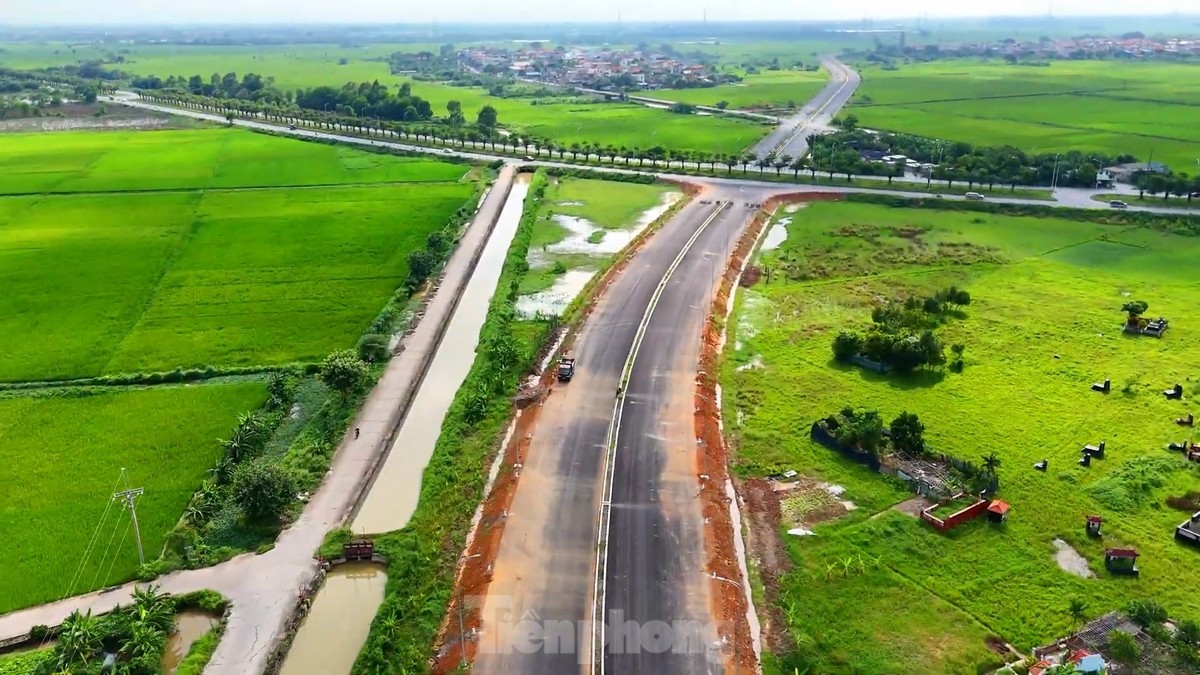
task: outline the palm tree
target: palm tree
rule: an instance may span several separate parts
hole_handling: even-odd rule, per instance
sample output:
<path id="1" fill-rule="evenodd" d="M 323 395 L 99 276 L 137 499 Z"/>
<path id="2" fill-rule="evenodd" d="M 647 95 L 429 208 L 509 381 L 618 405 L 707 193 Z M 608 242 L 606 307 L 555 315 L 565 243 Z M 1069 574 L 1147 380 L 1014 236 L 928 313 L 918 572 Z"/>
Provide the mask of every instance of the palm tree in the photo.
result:
<path id="1" fill-rule="evenodd" d="M 996 469 L 1001 465 L 1001 461 L 994 451 L 983 457 L 982 458 L 984 470 L 990 475 L 995 476 L 996 474 Z"/>
<path id="2" fill-rule="evenodd" d="M 792 161 L 792 157 L 786 154 L 776 158 L 774 161 L 774 165 L 776 170 L 777 176 L 781 175 L 782 169 L 789 167 Z"/>
<path id="3" fill-rule="evenodd" d="M 798 157 L 793 160 L 790 167 L 794 172 L 794 177 L 797 181 L 799 172 L 807 168 L 807 164 L 806 159 L 802 157 Z"/>
<path id="4" fill-rule="evenodd" d="M 739 158 L 739 162 L 742 166 L 744 175 L 747 171 L 748 165 L 753 162 L 755 162 L 758 158 L 756 153 L 751 152 L 744 155 Z"/>

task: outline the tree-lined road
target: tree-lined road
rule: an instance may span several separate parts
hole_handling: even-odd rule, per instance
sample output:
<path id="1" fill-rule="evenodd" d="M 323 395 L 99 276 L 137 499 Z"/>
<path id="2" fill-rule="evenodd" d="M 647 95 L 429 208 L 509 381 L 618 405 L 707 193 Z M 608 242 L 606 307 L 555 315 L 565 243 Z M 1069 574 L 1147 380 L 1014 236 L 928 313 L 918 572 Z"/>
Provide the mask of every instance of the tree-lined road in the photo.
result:
<path id="1" fill-rule="evenodd" d="M 281 135 L 335 142 L 366 147 L 375 147 L 440 156 L 451 156 L 487 162 L 499 159 L 512 163 L 568 169 L 584 168 L 601 173 L 630 174 L 644 174 L 649 172 L 615 166 L 582 166 L 567 162 L 538 159 L 521 161 L 508 156 L 480 151 L 432 147 L 301 128 L 291 129 L 287 126 L 253 119 L 235 118 L 232 125 Z M 930 193 L 841 186 L 824 186 L 766 181 L 743 177 L 697 176 L 655 170 L 650 173 L 661 179 L 716 186 L 725 185 L 750 189 L 780 189 L 792 192 L 820 192 L 877 194 L 911 198 L 929 198 Z M 1094 201 L 1090 197 L 1113 190 L 1089 190 L 1078 188 L 1058 188 L 1054 193 L 1055 201 L 1021 198 L 989 198 L 990 202 L 1041 206 L 1098 209 L 1109 209 L 1106 203 Z M 224 116 L 190 109 L 147 103 L 130 92 L 118 92 L 116 96 L 105 97 L 106 101 L 134 107 L 224 124 L 227 120 Z M 1131 205 L 1128 210 L 1186 215 L 1200 215 L 1200 209 Z M 830 98 L 828 85 L 817 97 L 831 104 L 821 115 L 832 117 L 830 111 L 835 107 L 834 100 L 843 99 L 836 106 L 840 108 L 853 92 L 844 91 Z M 963 200 L 962 195 L 944 195 L 946 200 Z M 818 109 L 822 106 L 810 104 L 805 108 Z M 849 77 L 858 78 L 851 69 Z M 921 182 L 913 180 L 897 182 Z"/>

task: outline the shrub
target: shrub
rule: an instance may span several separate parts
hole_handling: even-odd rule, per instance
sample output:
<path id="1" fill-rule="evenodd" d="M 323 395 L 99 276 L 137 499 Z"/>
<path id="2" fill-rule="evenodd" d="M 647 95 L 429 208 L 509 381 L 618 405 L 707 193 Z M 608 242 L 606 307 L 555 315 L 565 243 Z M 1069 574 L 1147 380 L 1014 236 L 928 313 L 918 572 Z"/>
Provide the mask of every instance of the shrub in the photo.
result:
<path id="1" fill-rule="evenodd" d="M 1115 630 L 1109 633 L 1109 654 L 1113 660 L 1126 665 L 1131 665 L 1139 660 L 1141 654 L 1141 650 L 1138 644 L 1130 634 L 1119 630 Z"/>
<path id="2" fill-rule="evenodd" d="M 419 249 L 410 253 L 407 259 L 409 270 L 409 276 L 404 284 L 410 293 L 415 292 L 433 272 L 438 262 L 437 256 L 431 251 L 424 249 Z"/>
<path id="3" fill-rule="evenodd" d="M 294 499 L 296 491 L 296 481 L 293 475 L 281 467 L 264 459 L 257 459 L 238 466 L 233 472 L 231 484 L 232 496 L 250 519 L 262 522 L 277 520 Z"/>
<path id="4" fill-rule="evenodd" d="M 896 450 L 913 454 L 923 454 L 925 450 L 925 442 L 923 436 L 925 428 L 916 414 L 903 412 L 893 420 L 890 425 L 891 441 Z"/>
<path id="5" fill-rule="evenodd" d="M 44 641 L 50 634 L 50 629 L 47 625 L 41 624 L 32 626 L 29 633 L 31 639 L 37 641 Z"/>
<path id="6" fill-rule="evenodd" d="M 174 596 L 173 597 L 176 612 L 191 609 L 197 609 L 202 611 L 220 614 L 224 612 L 228 605 L 228 600 L 218 592 L 210 589 L 204 589 Z"/>
<path id="7" fill-rule="evenodd" d="M 332 353 L 324 360 L 320 368 L 319 377 L 325 385 L 346 397 L 358 387 L 367 375 L 367 366 L 352 350 L 340 350 Z"/>
<path id="8" fill-rule="evenodd" d="M 832 347 L 835 358 L 844 361 L 860 353 L 863 349 L 863 340 L 859 334 L 849 331 L 842 331 L 835 337 Z"/>
<path id="9" fill-rule="evenodd" d="M 282 372 L 275 372 L 270 375 L 267 384 L 267 388 L 270 398 L 270 406 L 277 409 L 287 407 L 291 402 L 294 392 L 296 384 L 295 379 L 290 373 Z"/>
<path id="10" fill-rule="evenodd" d="M 387 359 L 389 355 L 389 340 L 387 336 L 379 334 L 366 334 L 359 339 L 357 346 L 358 356 L 361 360 L 367 363 L 375 363 L 383 361 Z"/>
<path id="11" fill-rule="evenodd" d="M 1143 627 L 1160 624 L 1166 621 L 1168 617 L 1166 609 L 1155 600 L 1148 599 L 1132 600 L 1125 606 L 1125 612 L 1134 622 Z"/>
<path id="12" fill-rule="evenodd" d="M 1122 310 L 1126 312 L 1130 317 L 1139 316 L 1145 313 L 1148 309 L 1148 302 L 1137 300 L 1139 301 L 1131 301 L 1127 302 L 1122 305 Z"/>

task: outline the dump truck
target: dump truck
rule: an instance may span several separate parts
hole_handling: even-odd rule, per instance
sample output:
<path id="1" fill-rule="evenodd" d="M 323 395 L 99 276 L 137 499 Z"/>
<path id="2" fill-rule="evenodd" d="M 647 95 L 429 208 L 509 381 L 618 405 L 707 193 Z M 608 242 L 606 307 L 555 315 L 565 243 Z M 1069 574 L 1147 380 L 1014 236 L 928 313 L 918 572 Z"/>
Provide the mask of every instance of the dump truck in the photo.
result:
<path id="1" fill-rule="evenodd" d="M 575 370 L 575 359 L 569 356 L 565 356 L 559 359 L 557 374 L 558 381 L 563 382 L 569 382 L 573 377 Z"/>

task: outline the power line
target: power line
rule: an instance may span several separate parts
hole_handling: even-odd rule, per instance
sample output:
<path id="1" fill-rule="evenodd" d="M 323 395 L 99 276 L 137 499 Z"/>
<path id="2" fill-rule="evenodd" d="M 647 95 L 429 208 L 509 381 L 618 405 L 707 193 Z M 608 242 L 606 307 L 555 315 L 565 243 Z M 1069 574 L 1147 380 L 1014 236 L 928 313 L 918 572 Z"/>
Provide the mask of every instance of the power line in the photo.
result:
<path id="1" fill-rule="evenodd" d="M 113 503 L 111 499 L 105 503 L 105 508 L 99 521 L 75 571 L 68 586 L 68 590 L 62 597 L 64 598 L 70 596 L 75 587 L 82 578 L 87 563 L 109 513 Z M 122 473 L 118 478 L 110 492 L 116 490 L 120 485 L 124 474 Z"/>
<path id="2" fill-rule="evenodd" d="M 102 568 L 103 569 L 105 560 L 107 560 L 109 552 L 118 532 L 120 528 L 119 520 L 114 526 L 111 536 L 102 556 L 97 563 L 97 570 L 90 588 L 95 588 L 99 580 Z"/>
<path id="3" fill-rule="evenodd" d="M 116 550 L 110 563 L 109 568 L 104 577 L 105 582 L 111 578 L 112 571 L 119 556 L 120 551 L 131 528 L 126 527 Z"/>
<path id="4" fill-rule="evenodd" d="M 126 489 L 113 494 L 113 500 L 123 500 L 126 507 L 130 510 L 131 520 L 136 540 L 139 559 L 139 565 L 145 564 L 142 542 L 136 512 L 135 498 L 144 494 L 144 488 L 129 488 L 129 483 L 127 477 L 126 470 L 123 466 L 121 470 L 121 476 L 125 483 Z"/>

